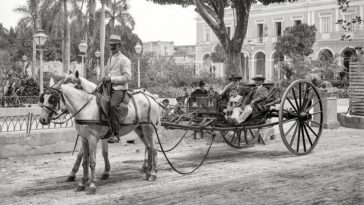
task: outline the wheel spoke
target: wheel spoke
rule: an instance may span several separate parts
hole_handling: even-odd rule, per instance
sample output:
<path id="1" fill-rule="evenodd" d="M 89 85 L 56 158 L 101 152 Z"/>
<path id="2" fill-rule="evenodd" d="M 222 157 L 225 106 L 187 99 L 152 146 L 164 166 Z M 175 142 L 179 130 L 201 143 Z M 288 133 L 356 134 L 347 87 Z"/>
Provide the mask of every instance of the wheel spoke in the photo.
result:
<path id="1" fill-rule="evenodd" d="M 303 107 L 302 111 L 308 110 L 306 109 L 309 104 L 311 101 L 313 97 L 312 95 L 314 94 L 311 94 L 311 96 L 309 96 L 310 94 L 308 87 L 306 87 L 305 95 L 305 99 L 308 99 L 304 105 L 303 103 Z M 306 95 L 307 94 L 309 95 Z"/>
<path id="2" fill-rule="evenodd" d="M 311 146 L 312 147 L 313 146 L 312 139 L 311 141 L 310 136 L 308 132 L 305 124 L 304 123 L 303 127 L 307 136 L 308 139 Z"/>
<path id="3" fill-rule="evenodd" d="M 300 126 L 302 127 L 300 128 L 302 133 L 301 132 L 302 136 L 302 140 L 304 149 L 304 152 L 306 152 L 306 145 L 304 133 L 303 124 L 302 122 Z"/>
<path id="4" fill-rule="evenodd" d="M 309 110 L 315 106 L 315 105 L 321 101 L 322 100 L 317 100 L 316 102 L 312 104 L 309 108 L 305 109 L 305 112 L 309 111 Z"/>
<path id="5" fill-rule="evenodd" d="M 315 124 L 319 126 L 321 126 L 321 124 L 317 122 L 313 121 L 310 121 L 310 122 Z"/>
<path id="6" fill-rule="evenodd" d="M 294 98 L 296 106 L 297 106 L 297 111 L 296 109 L 297 112 L 300 111 L 300 108 L 298 104 L 297 99 L 295 92 L 295 89 L 292 87 L 291 89 L 293 93 Z"/>
<path id="7" fill-rule="evenodd" d="M 240 147 L 241 136 L 241 132 L 239 130 L 238 135 L 238 146 Z"/>
<path id="8" fill-rule="evenodd" d="M 298 98 L 299 102 L 298 105 L 299 103 L 299 111 L 302 111 L 301 97 L 301 83 L 298 83 L 299 91 L 299 100 Z"/>
<path id="9" fill-rule="evenodd" d="M 298 136 L 296 150 L 297 154 L 299 151 L 300 140 L 301 128 L 300 123 L 299 122 L 298 131 Z"/>
<path id="10" fill-rule="evenodd" d="M 306 125 L 310 130 L 316 137 L 316 140 L 318 138 L 318 134 L 315 133 L 313 129 L 312 129 L 310 125 L 309 125 L 305 122 L 304 122 Z"/>
<path id="11" fill-rule="evenodd" d="M 294 141 L 297 131 L 298 126 L 296 126 L 293 134 L 291 139 L 290 146 L 292 147 Z"/>
<path id="12" fill-rule="evenodd" d="M 234 132 L 233 137 L 231 139 L 230 144 L 231 142 L 232 144 L 235 137 L 235 133 L 237 132 Z"/>
<path id="13" fill-rule="evenodd" d="M 310 114 L 310 115 L 314 115 L 322 113 L 322 111 L 317 112 L 311 113 Z"/>
<path id="14" fill-rule="evenodd" d="M 289 130 L 285 133 L 285 135 L 286 137 L 289 133 L 297 123 L 297 121 L 293 124 L 292 125 Z"/>
<path id="15" fill-rule="evenodd" d="M 298 112 L 298 111 L 289 98 L 287 98 L 287 100 L 295 111 L 296 111 L 297 114 Z"/>

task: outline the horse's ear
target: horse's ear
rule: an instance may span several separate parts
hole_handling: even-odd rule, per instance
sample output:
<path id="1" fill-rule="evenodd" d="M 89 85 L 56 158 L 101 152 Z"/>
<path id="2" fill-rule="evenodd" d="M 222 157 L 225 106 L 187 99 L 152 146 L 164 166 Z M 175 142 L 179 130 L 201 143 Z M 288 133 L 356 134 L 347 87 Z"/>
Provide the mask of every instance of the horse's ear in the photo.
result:
<path id="1" fill-rule="evenodd" d="M 51 77 L 50 78 L 49 86 L 52 87 L 55 83 L 54 79 L 55 78 Z"/>
<path id="2" fill-rule="evenodd" d="M 78 78 L 79 78 L 79 71 L 76 71 L 75 73 L 75 77 Z"/>

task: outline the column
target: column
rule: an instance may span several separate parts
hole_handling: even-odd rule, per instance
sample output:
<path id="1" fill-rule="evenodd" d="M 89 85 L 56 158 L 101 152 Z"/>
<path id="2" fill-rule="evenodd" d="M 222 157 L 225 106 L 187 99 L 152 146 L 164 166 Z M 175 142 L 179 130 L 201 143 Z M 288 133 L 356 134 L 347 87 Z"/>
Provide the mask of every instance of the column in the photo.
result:
<path id="1" fill-rule="evenodd" d="M 273 60 L 271 59 L 267 59 L 269 60 L 266 60 L 266 79 L 267 83 L 269 81 L 273 81 L 274 72 L 273 67 Z"/>
<path id="2" fill-rule="evenodd" d="M 334 24 L 335 23 L 338 21 L 339 17 L 339 8 L 336 8 L 335 11 L 335 16 L 336 16 Z M 336 24 L 335 29 L 336 32 L 339 32 L 339 24 Z"/>
<path id="3" fill-rule="evenodd" d="M 363 21 L 364 18 L 364 6 L 363 4 L 360 8 L 360 15 Z M 364 23 L 363 22 L 360 24 L 360 28 L 363 29 L 364 29 Z"/>

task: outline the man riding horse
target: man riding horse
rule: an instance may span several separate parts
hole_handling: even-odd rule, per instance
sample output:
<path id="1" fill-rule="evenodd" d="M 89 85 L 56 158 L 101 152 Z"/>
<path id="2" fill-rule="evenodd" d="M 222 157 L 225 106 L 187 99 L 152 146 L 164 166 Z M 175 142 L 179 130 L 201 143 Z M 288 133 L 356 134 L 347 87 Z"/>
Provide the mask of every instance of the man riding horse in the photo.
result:
<path id="1" fill-rule="evenodd" d="M 123 120 L 127 116 L 128 108 L 128 104 L 125 100 L 126 91 L 128 90 L 128 83 L 131 79 L 131 62 L 126 56 L 122 54 L 120 50 L 122 42 L 121 41 L 121 37 L 117 35 L 110 35 L 110 47 L 112 54 L 109 58 L 105 69 L 106 73 L 105 77 L 103 78 L 103 82 L 107 83 L 111 82 L 111 88 L 110 113 L 109 111 L 111 128 L 107 134 L 106 134 L 105 138 L 109 138 L 108 141 L 110 143 L 119 142 L 119 135 L 120 125 Z"/>

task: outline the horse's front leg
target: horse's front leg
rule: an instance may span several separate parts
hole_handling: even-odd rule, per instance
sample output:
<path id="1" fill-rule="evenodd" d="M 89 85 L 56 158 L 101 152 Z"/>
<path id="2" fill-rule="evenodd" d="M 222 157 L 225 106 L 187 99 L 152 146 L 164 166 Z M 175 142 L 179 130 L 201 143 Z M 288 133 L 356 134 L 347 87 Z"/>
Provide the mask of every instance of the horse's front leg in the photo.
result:
<path id="1" fill-rule="evenodd" d="M 82 159 L 84 151 L 84 149 L 82 145 L 82 143 L 78 152 L 76 160 L 69 176 L 67 177 L 66 182 L 70 182 L 74 181 L 76 177 L 76 173 L 78 172 Z"/>
<path id="2" fill-rule="evenodd" d="M 150 169 L 150 175 L 148 179 L 147 180 L 151 181 L 155 181 L 157 177 L 157 152 L 156 137 L 155 132 L 153 127 L 149 125 L 148 125 L 143 128 L 143 132 L 146 139 L 148 143 L 148 166 Z"/>
<path id="3" fill-rule="evenodd" d="M 105 180 L 109 178 L 110 164 L 108 156 L 108 145 L 107 140 L 102 140 L 102 153 L 104 160 L 105 164 L 105 168 L 103 174 L 101 176 L 101 180 Z"/>
<path id="4" fill-rule="evenodd" d="M 95 137 L 91 135 L 92 136 L 88 137 L 89 146 L 90 160 L 91 178 L 90 188 L 88 192 L 88 194 L 95 194 L 96 192 L 96 176 L 95 172 L 96 164 L 96 157 L 97 143 L 98 139 Z"/>
<path id="5" fill-rule="evenodd" d="M 78 185 L 76 191 L 83 191 L 85 188 L 88 181 L 89 157 L 90 153 L 89 152 L 89 144 L 86 138 L 85 137 L 81 137 L 82 141 L 83 153 L 83 160 L 82 164 L 83 168 L 83 176 L 82 180 Z"/>

